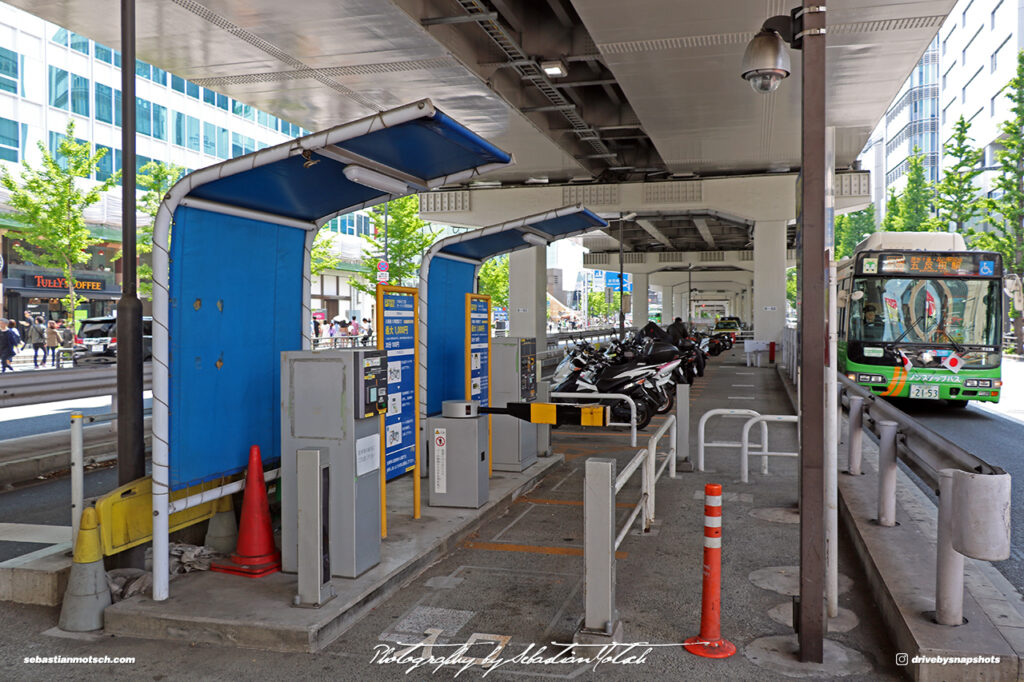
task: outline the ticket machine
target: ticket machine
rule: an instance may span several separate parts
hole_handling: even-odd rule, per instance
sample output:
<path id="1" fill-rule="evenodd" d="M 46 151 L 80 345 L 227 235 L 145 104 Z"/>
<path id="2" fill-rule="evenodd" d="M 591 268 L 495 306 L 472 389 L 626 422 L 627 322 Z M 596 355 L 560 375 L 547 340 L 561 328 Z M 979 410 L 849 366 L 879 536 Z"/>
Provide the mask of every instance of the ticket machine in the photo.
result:
<path id="1" fill-rule="evenodd" d="M 281 353 L 282 568 L 287 572 L 301 572 L 300 547 L 300 533 L 315 534 L 325 529 L 299 529 L 299 519 L 317 519 L 327 527 L 321 536 L 329 539 L 323 557 L 303 557 L 302 561 L 319 561 L 322 574 L 354 578 L 379 563 L 381 535 L 380 482 L 383 473 L 380 466 L 380 417 L 387 409 L 387 363 L 385 350 L 346 349 L 317 352 L 293 351 Z M 300 451 L 319 450 L 322 474 L 319 480 L 305 472 L 300 478 L 298 460 Z M 299 513 L 300 506 L 321 498 L 324 507 L 316 513 Z M 322 495 L 304 494 L 299 488 L 300 480 L 306 485 L 319 485 Z"/>
<path id="2" fill-rule="evenodd" d="M 500 407 L 512 402 L 531 402 L 537 399 L 536 338 L 492 338 L 491 361 L 493 382 L 491 404 Z M 538 452 L 538 426 L 507 415 L 494 415 L 492 425 L 493 457 L 493 469 L 497 471 L 509 471 L 520 472 L 536 461 Z"/>

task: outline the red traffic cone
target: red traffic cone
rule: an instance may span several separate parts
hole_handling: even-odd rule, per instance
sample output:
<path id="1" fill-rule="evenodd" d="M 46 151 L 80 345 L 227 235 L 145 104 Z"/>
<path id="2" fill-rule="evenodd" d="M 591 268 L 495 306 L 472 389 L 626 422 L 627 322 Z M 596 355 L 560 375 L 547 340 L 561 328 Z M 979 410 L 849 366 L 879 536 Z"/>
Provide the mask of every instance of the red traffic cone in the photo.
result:
<path id="1" fill-rule="evenodd" d="M 279 571 L 281 567 L 280 553 L 276 548 L 273 537 L 260 450 L 258 446 L 254 445 L 250 448 L 250 454 L 236 549 L 228 561 L 211 563 L 210 570 L 256 578 Z"/>

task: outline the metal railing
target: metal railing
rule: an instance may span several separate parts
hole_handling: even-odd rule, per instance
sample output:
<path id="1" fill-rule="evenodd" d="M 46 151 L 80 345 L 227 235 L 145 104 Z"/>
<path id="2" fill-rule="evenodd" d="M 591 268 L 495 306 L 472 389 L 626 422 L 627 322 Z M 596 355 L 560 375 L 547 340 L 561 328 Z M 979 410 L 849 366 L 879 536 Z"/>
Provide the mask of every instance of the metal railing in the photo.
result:
<path id="1" fill-rule="evenodd" d="M 879 438 L 877 521 L 883 527 L 895 527 L 897 460 L 902 460 L 912 472 L 939 494 L 938 537 L 936 564 L 936 622 L 945 625 L 961 625 L 963 621 L 964 556 L 987 561 L 1006 560 L 1010 554 L 1010 475 L 1001 468 L 990 464 L 937 434 L 863 387 L 839 374 L 842 401 L 849 409 L 849 443 L 848 464 L 850 474 L 861 474 L 861 429 L 865 428 Z"/>
<path id="2" fill-rule="evenodd" d="M 612 635 L 616 628 L 615 589 L 615 553 L 625 538 L 636 519 L 643 513 L 643 532 L 649 531 L 655 514 L 655 490 L 657 481 L 668 466 L 671 478 L 675 478 L 677 422 L 676 415 L 670 415 L 648 441 L 647 447 L 638 451 L 620 474 L 616 475 L 616 460 L 609 458 L 589 458 L 585 465 L 584 522 L 585 607 L 583 631 Z M 641 470 L 641 494 L 620 531 L 615 534 L 616 496 L 637 470 Z M 657 443 L 666 433 L 670 434 L 669 451 L 661 466 L 656 468 Z"/>
<path id="3" fill-rule="evenodd" d="M 6 374 L 0 377 L 0 408 L 117 394 L 116 366 L 112 365 L 105 367 L 64 369 Z M 149 361 L 144 366 L 144 391 L 151 388 L 152 369 Z"/>
<path id="4" fill-rule="evenodd" d="M 751 427 L 755 424 L 760 423 L 765 427 L 768 422 L 777 423 L 799 423 L 799 417 L 795 415 L 761 415 L 747 420 L 744 424 L 741 437 L 741 482 L 749 483 L 748 469 L 749 451 L 749 434 Z M 761 474 L 768 475 L 768 456 L 796 458 L 800 456 L 798 451 L 777 451 L 773 452 L 768 450 L 767 429 L 762 429 L 762 449 L 752 454 L 762 457 Z"/>
<path id="5" fill-rule="evenodd" d="M 799 354 L 797 346 L 797 328 L 788 326 L 783 329 L 783 334 L 781 358 L 781 364 L 794 387 L 798 385 L 798 362 Z"/>
<path id="6" fill-rule="evenodd" d="M 698 432 L 697 471 L 704 471 L 705 448 L 743 448 L 744 442 L 738 441 L 706 441 L 705 434 L 706 423 L 713 417 L 718 416 L 725 418 L 757 418 L 762 415 L 754 410 L 740 409 L 723 409 L 711 409 L 704 413 L 699 420 Z M 761 421 L 761 443 L 747 443 L 748 448 L 751 445 L 767 450 L 767 425 Z"/>

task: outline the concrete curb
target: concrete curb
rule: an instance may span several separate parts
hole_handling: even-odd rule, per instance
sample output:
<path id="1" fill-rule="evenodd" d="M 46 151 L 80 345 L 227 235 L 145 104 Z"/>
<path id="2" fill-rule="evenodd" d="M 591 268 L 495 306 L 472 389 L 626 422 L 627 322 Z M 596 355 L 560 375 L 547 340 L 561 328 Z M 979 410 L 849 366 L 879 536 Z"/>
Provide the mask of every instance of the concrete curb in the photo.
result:
<path id="1" fill-rule="evenodd" d="M 900 526 L 885 529 L 870 522 L 876 515 L 877 475 L 870 474 L 857 478 L 841 473 L 839 479 L 839 506 L 840 518 L 867 575 L 873 595 L 897 651 L 908 655 L 907 674 L 915 680 L 941 680 L 1024 679 L 1024 601 L 1019 593 L 990 563 L 967 559 L 965 569 L 964 614 L 969 623 L 957 628 L 937 625 L 925 613 L 934 610 L 934 575 L 937 509 L 903 471 L 899 471 L 897 487 L 897 516 Z M 998 657 L 998 662 L 944 665 L 935 661 L 913 663 L 914 657 Z M 877 447 L 870 438 L 863 440 L 863 459 L 866 471 L 877 472 Z M 780 376 L 795 406 L 795 391 L 780 368 Z M 841 419 L 841 445 L 846 441 L 847 420 Z"/>
<path id="2" fill-rule="evenodd" d="M 30 481 L 38 477 L 62 470 L 70 467 L 70 430 L 22 437 L 0 441 L 0 488 Z M 84 427 L 84 461 L 86 465 L 108 461 L 116 455 L 116 432 L 112 432 L 108 424 L 97 424 Z M 151 446 L 151 418 L 147 417 L 144 424 L 147 454 Z"/>

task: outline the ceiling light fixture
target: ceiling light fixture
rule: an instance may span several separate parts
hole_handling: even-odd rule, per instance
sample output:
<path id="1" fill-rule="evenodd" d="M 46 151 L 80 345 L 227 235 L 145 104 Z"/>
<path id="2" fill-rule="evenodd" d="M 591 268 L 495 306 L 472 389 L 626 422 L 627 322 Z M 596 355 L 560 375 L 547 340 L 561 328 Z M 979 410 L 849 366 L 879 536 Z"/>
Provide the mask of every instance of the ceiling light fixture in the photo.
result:
<path id="1" fill-rule="evenodd" d="M 550 242 L 542 236 L 532 233 L 522 233 L 522 237 L 524 241 L 534 246 L 547 246 Z"/>
<path id="2" fill-rule="evenodd" d="M 568 68 L 566 63 L 561 59 L 555 60 L 546 60 L 540 62 L 540 68 L 548 77 L 557 78 L 565 78 L 568 74 Z"/>
<path id="3" fill-rule="evenodd" d="M 408 193 L 410 188 L 405 182 L 371 169 L 355 165 L 347 165 L 342 172 L 349 181 L 393 195 L 403 195 Z"/>

